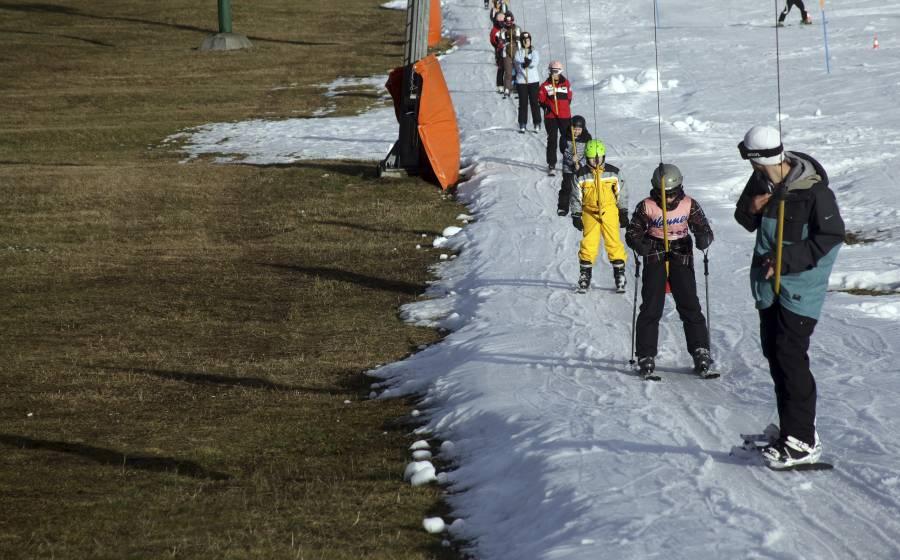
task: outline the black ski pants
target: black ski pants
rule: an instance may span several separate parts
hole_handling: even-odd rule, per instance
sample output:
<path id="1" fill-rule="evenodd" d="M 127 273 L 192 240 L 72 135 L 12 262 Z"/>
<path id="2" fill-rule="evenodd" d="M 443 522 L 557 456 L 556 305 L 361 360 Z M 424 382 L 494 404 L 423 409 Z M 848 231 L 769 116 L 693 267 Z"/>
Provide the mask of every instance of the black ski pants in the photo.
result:
<path id="1" fill-rule="evenodd" d="M 564 173 L 558 195 L 558 203 L 557 208 L 562 211 L 568 214 L 570 206 L 570 200 L 571 194 L 574 184 L 574 173 Z"/>
<path id="2" fill-rule="evenodd" d="M 518 93 L 518 125 L 527 125 L 528 108 L 530 107 L 533 125 L 540 125 L 542 120 L 541 115 L 541 110 L 538 101 L 539 82 L 525 84 L 516 84 L 516 88 Z"/>
<path id="3" fill-rule="evenodd" d="M 546 162 L 550 166 L 555 166 L 558 160 L 557 151 L 561 154 L 565 146 L 565 140 L 564 136 L 570 124 L 570 118 L 545 118 L 544 121 L 547 134 Z"/>
<path id="4" fill-rule="evenodd" d="M 496 87 L 504 87 L 505 83 L 505 65 L 504 56 L 502 55 L 502 51 L 497 50 L 499 51 L 495 51 L 495 62 L 497 66 L 496 81 Z"/>
<path id="5" fill-rule="evenodd" d="M 784 22 L 786 18 L 792 7 L 796 5 L 800 11 L 803 21 L 807 20 L 808 14 L 802 0 L 787 0 L 785 7 L 781 13 L 779 19 L 780 22 Z"/>
<path id="6" fill-rule="evenodd" d="M 773 380 L 782 437 L 792 436 L 809 444 L 814 444 L 817 390 L 815 381 L 810 370 L 808 352 L 811 336 L 818 321 L 794 313 L 784 308 L 777 300 L 771 307 L 759 311 L 760 321 L 760 337 L 763 354 L 769 362 L 770 373 Z"/>
<path id="7" fill-rule="evenodd" d="M 641 294 L 642 300 L 636 324 L 636 352 L 638 357 L 657 356 L 658 333 L 665 302 L 666 271 L 664 262 L 653 262 L 649 263 L 644 259 Z M 692 354 L 696 348 L 709 348 L 709 336 L 705 319 L 697 296 L 694 269 L 692 265 L 684 265 L 672 262 L 669 266 L 669 282 L 679 316 L 682 322 L 688 351 Z"/>

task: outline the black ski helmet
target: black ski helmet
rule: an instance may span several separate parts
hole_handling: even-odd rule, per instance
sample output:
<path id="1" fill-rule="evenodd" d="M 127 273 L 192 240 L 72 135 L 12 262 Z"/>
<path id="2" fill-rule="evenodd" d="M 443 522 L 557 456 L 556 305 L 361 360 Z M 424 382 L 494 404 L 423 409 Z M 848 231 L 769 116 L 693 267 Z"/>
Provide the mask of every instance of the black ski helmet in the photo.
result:
<path id="1" fill-rule="evenodd" d="M 667 192 L 676 190 L 682 188 L 683 177 L 681 172 L 678 167 L 673 164 L 665 164 L 661 163 L 654 171 L 651 180 L 652 189 L 660 190 L 660 179 L 664 177 L 665 183 L 664 190 Z"/>
<path id="2" fill-rule="evenodd" d="M 586 127 L 586 122 L 584 117 L 580 115 L 574 115 L 571 120 L 571 125 L 574 129 L 575 127 L 585 129 Z"/>

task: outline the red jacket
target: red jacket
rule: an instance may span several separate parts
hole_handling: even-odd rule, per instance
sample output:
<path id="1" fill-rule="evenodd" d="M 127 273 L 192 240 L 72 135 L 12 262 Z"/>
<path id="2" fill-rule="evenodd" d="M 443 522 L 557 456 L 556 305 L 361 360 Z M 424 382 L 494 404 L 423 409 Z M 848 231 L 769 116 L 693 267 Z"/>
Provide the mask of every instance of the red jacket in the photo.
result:
<path id="1" fill-rule="evenodd" d="M 495 24 L 492 28 L 490 32 L 490 43 L 495 50 L 498 48 L 498 34 L 503 28 Z"/>
<path id="2" fill-rule="evenodd" d="M 573 99 L 573 93 L 570 82 L 561 73 L 557 79 L 555 90 L 554 88 L 552 78 L 549 78 L 541 84 L 538 94 L 538 101 L 546 110 L 545 119 L 555 119 L 559 118 L 566 119 L 571 118 L 571 112 L 570 105 Z"/>

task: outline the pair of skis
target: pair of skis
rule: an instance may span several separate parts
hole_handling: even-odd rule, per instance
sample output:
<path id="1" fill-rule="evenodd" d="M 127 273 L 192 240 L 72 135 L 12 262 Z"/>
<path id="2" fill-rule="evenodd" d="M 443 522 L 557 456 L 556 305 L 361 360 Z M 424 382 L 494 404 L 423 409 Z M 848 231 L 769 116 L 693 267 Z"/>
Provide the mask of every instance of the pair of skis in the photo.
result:
<path id="1" fill-rule="evenodd" d="M 655 370 L 651 372 L 642 372 L 636 364 L 632 364 L 633 369 L 642 380 L 649 381 L 662 381 L 662 378 Z M 703 369 L 698 369 L 694 368 L 693 372 L 701 379 L 707 380 L 719 378 L 721 375 L 718 371 L 707 368 Z"/>
<path id="2" fill-rule="evenodd" d="M 797 464 L 785 467 L 776 467 L 769 464 L 763 459 L 761 454 L 763 449 L 772 444 L 778 437 L 778 428 L 773 425 L 769 425 L 763 433 L 753 434 L 739 434 L 743 444 L 733 447 L 730 455 L 747 459 L 761 462 L 771 470 L 784 472 L 789 471 L 815 471 L 832 470 L 834 465 L 826 462 L 804 463 Z"/>
<path id="3" fill-rule="evenodd" d="M 587 293 L 590 289 L 590 287 L 583 287 L 576 284 L 574 291 L 578 294 L 583 294 Z M 626 293 L 626 287 L 618 285 L 615 288 L 615 293 L 622 294 Z"/>

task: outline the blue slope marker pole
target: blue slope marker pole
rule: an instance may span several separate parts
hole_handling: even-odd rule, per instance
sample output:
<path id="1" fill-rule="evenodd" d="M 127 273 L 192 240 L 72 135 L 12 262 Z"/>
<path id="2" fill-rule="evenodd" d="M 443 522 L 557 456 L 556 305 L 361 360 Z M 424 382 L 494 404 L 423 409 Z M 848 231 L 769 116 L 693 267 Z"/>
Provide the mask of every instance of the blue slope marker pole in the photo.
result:
<path id="1" fill-rule="evenodd" d="M 822 23 L 824 38 L 825 52 L 826 72 L 830 75 L 830 59 L 828 42 L 827 27 L 827 21 L 825 13 L 825 0 L 820 0 L 820 4 L 822 16 Z"/>

